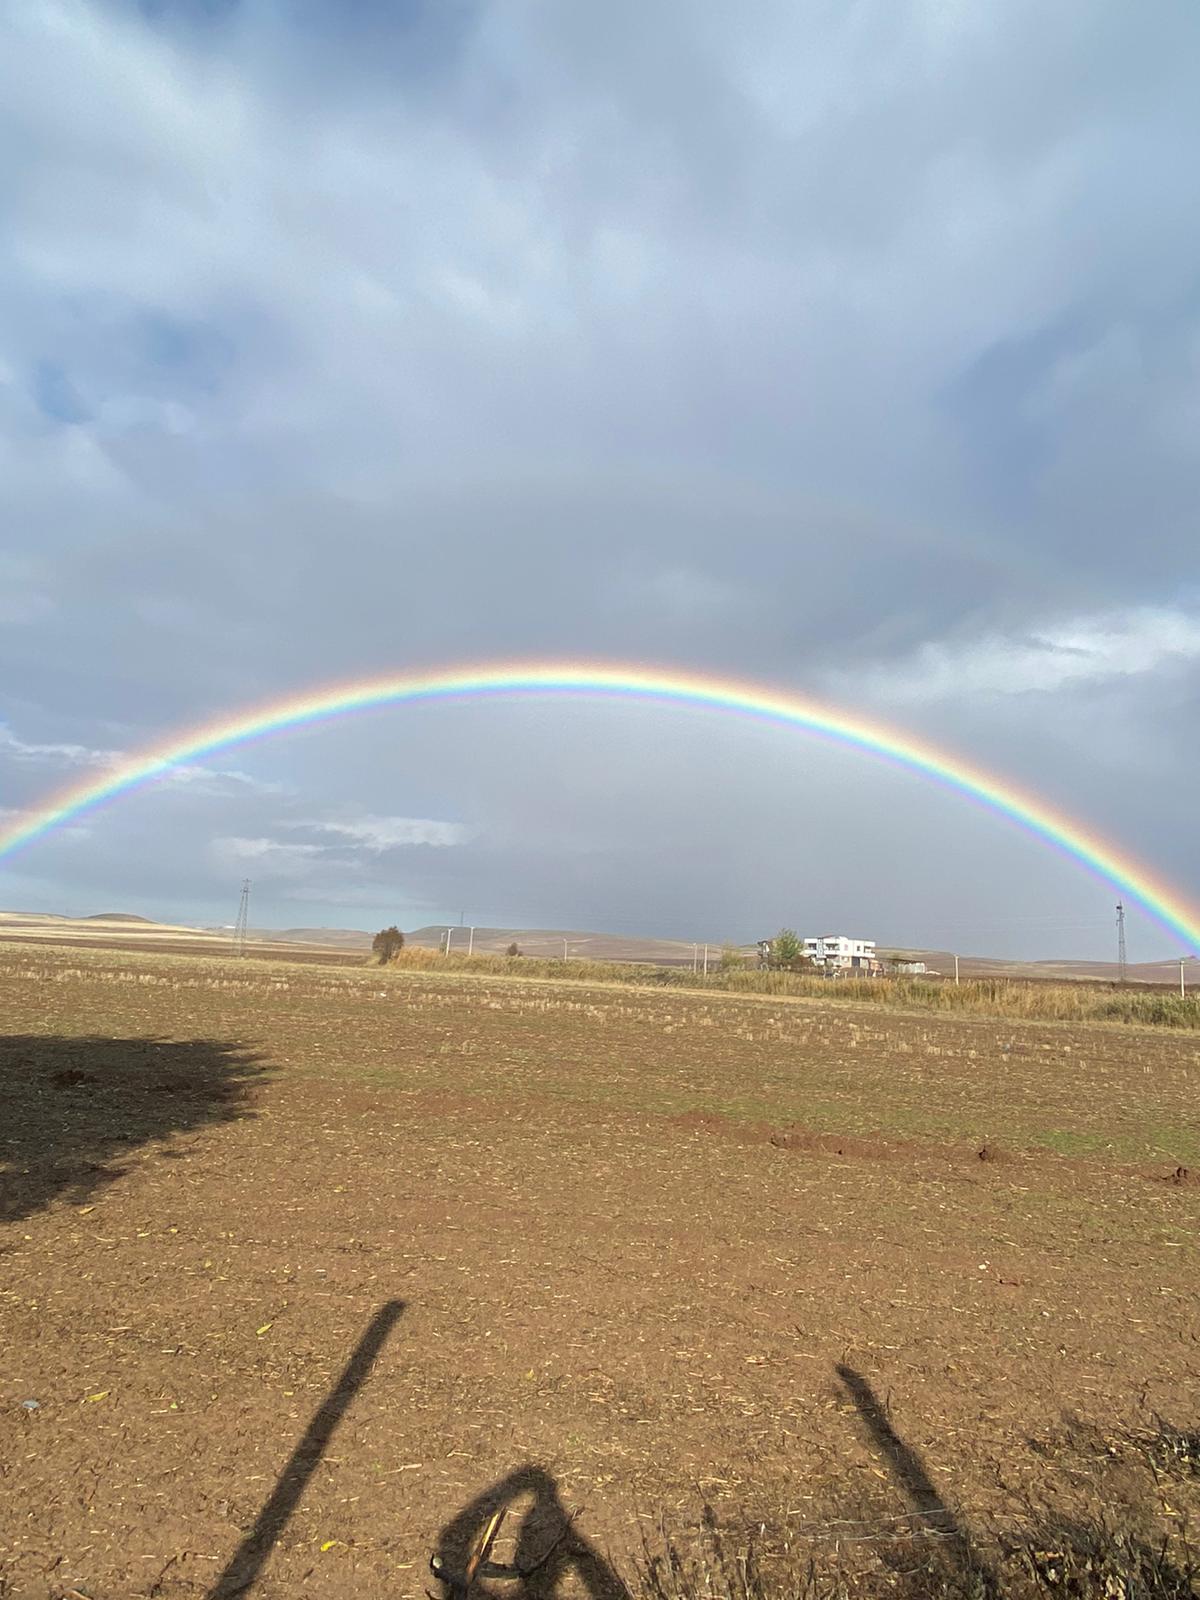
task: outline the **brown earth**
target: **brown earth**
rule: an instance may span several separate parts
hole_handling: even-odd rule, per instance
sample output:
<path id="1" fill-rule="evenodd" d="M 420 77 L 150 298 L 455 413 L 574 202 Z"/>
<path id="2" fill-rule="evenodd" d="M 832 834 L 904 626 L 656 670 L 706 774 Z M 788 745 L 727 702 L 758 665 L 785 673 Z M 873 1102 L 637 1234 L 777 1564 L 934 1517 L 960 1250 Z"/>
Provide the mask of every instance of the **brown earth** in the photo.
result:
<path id="1" fill-rule="evenodd" d="M 15 947 L 0 950 L 0 1087 L 5 1113 L 0 1222 L 0 1593 L 6 1596 L 421 1595 L 435 1547 L 453 1562 L 498 1497 L 525 1511 L 524 1560 L 539 1556 L 571 1508 L 584 1514 L 542 1572 L 545 1589 L 606 1594 L 644 1530 L 710 1501 L 723 1516 L 761 1518 L 816 1546 L 870 1541 L 917 1517 L 932 1535 L 953 1517 L 980 1528 L 1048 1503 L 1082 1517 L 1127 1501 L 1130 1514 L 1169 1531 L 1193 1488 L 1153 1479 L 1132 1440 L 1156 1415 L 1193 1430 L 1199 1421 L 1200 1192 L 1175 1170 L 1200 1168 L 1197 1041 L 1163 1032 L 863 1012 L 833 1004 L 317 967 Z"/>

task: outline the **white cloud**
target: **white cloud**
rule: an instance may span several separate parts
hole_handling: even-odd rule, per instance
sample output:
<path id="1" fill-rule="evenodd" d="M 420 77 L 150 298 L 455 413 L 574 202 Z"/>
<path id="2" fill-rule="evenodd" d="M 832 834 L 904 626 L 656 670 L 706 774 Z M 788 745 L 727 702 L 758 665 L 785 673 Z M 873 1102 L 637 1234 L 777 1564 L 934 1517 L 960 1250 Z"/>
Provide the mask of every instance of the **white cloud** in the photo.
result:
<path id="1" fill-rule="evenodd" d="M 210 768 L 202 765 L 187 764 L 174 767 L 165 775 L 163 781 L 187 788 L 192 792 L 219 794 L 228 793 L 230 789 L 249 790 L 257 794 L 278 796 L 291 793 L 291 786 L 285 783 L 261 779 L 238 769 Z"/>
<path id="2" fill-rule="evenodd" d="M 119 763 L 124 755 L 120 751 L 96 749 L 70 742 L 31 742 L 20 739 L 6 726 L 0 724 L 0 755 L 9 757 L 21 763 L 46 763 L 58 766 L 75 767 L 110 767 Z"/>
<path id="3" fill-rule="evenodd" d="M 112 769 L 119 767 L 129 758 L 128 752 L 117 749 L 96 748 L 68 741 L 30 741 L 20 738 L 6 725 L 0 723 L 0 759 L 6 757 L 20 764 L 39 765 L 70 769 L 85 768 Z M 239 769 L 210 768 L 204 765 L 184 763 L 171 768 L 157 781 L 187 788 L 197 793 L 226 793 L 231 787 L 241 790 L 249 789 L 262 794 L 279 794 L 288 792 L 288 785 L 259 779 Z"/>
<path id="4" fill-rule="evenodd" d="M 368 816 L 349 821 L 303 821 L 291 825 L 343 838 L 374 853 L 412 846 L 450 847 L 461 844 L 472 836 L 472 830 L 464 825 L 440 820 L 403 817 Z"/>
<path id="5" fill-rule="evenodd" d="M 277 824 L 283 827 L 322 834 L 329 842 L 281 840 L 266 834 L 219 836 L 211 841 L 211 855 L 221 868 L 253 874 L 256 879 L 302 882 L 312 898 L 331 898 L 321 893 L 321 885 L 335 879 L 333 899 L 352 888 L 346 876 L 362 875 L 366 870 L 364 859 L 353 859 L 355 849 L 371 856 L 402 848 L 417 846 L 447 847 L 459 844 L 471 837 L 471 830 L 463 825 L 431 819 L 377 816 L 365 816 L 348 821 L 296 820 Z M 380 891 L 370 887 L 363 893 L 376 894 Z"/>
<path id="6" fill-rule="evenodd" d="M 915 705 L 992 696 L 1059 692 L 1147 675 L 1200 661 L 1200 616 L 1177 608 L 1140 607 L 1132 610 L 1064 620 L 1031 635 L 986 634 L 977 639 L 923 644 L 918 650 L 888 666 L 874 668 L 865 676 L 841 671 L 830 681 L 843 696 L 866 692 L 873 698 L 896 704 Z"/>
<path id="7" fill-rule="evenodd" d="M 255 875 L 260 878 L 293 880 L 306 878 L 327 853 L 321 846 L 299 843 L 286 843 L 267 837 L 224 836 L 212 840 L 211 851 L 218 865 L 239 870 L 253 869 Z"/>

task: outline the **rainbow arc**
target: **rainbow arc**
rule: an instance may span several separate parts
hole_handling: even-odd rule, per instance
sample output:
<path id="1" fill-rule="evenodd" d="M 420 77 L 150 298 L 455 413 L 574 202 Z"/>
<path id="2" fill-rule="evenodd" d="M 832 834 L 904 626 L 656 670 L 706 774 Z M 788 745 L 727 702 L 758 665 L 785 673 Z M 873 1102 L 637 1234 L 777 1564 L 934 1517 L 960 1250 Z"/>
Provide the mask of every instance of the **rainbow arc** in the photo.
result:
<path id="1" fill-rule="evenodd" d="M 908 769 L 1009 820 L 1131 900 L 1191 950 L 1200 949 L 1200 913 L 1181 892 L 1127 852 L 1021 787 L 897 728 L 812 699 L 747 682 L 629 665 L 510 662 L 361 680 L 284 698 L 189 729 L 105 771 L 74 784 L 0 828 L 0 861 L 117 798 L 166 776 L 171 770 L 275 734 L 386 705 L 536 694 L 616 698 L 701 707 L 795 729 Z"/>

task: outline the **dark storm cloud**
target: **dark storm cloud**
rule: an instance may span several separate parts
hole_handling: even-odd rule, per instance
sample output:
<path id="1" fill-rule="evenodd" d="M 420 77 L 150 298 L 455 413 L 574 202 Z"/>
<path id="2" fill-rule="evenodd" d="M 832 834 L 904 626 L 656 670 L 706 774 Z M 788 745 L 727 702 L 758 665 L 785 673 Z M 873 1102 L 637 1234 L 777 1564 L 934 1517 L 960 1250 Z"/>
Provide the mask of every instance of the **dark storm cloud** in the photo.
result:
<path id="1" fill-rule="evenodd" d="M 1145 17 L 1115 3 L 989 10 L 957 4 L 733 11 L 709 5 L 564 7 L 535 0 L 389 5 L 372 0 L 21 0 L 0 22 L 0 174 L 11 214 L 0 272 L 0 468 L 6 487 L 0 566 L 0 673 L 10 744 L 0 747 L 0 804 L 25 804 L 33 771 L 12 744 L 128 749 L 181 722 L 327 680 L 501 654 L 654 659 L 834 693 L 943 736 L 1131 841 L 1184 885 L 1200 874 L 1175 798 L 1194 777 L 1197 595 L 1182 585 L 1195 549 L 1199 219 L 1187 196 L 1197 132 L 1199 15 L 1181 0 Z M 25 900 L 152 895 L 184 912 L 218 905 L 253 853 L 283 920 L 386 901 L 434 914 L 471 900 L 494 919 L 751 934 L 774 918 L 859 919 L 917 941 L 950 916 L 964 878 L 937 850 L 948 828 L 975 863 L 971 895 L 1023 945 L 1020 918 L 1050 897 L 1087 923 L 1097 891 L 912 788 L 873 769 L 733 739 L 726 724 L 567 718 L 552 726 L 500 708 L 466 719 L 425 709 L 250 751 L 249 774 L 287 789 L 166 795 L 157 829 L 145 797 L 137 859 L 118 807 L 20 866 Z M 369 842 L 371 817 L 459 827 L 454 845 Z"/>

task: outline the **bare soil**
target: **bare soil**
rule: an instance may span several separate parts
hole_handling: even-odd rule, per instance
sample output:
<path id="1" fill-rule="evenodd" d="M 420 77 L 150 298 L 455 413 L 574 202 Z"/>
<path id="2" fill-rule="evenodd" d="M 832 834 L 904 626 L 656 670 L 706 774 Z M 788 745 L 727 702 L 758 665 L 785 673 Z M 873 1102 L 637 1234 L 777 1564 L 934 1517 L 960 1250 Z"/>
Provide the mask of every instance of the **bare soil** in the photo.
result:
<path id="1" fill-rule="evenodd" d="M 420 1596 L 435 1548 L 453 1563 L 497 1502 L 512 1502 L 503 1559 L 537 1560 L 573 1508 L 584 1512 L 542 1572 L 546 1590 L 608 1595 L 645 1530 L 699 1507 L 770 1521 L 817 1545 L 945 1514 L 980 1529 L 1046 1505 L 1082 1518 L 1121 1507 L 1166 1533 L 1196 1504 L 1194 1485 L 1148 1472 L 1135 1439 L 1156 1417 L 1195 1430 L 1200 1390 L 1199 1044 L 1165 1031 L 859 1012 L 839 1004 L 9 945 L 0 950 L 0 1155 L 0 1594 L 8 1596 Z"/>

